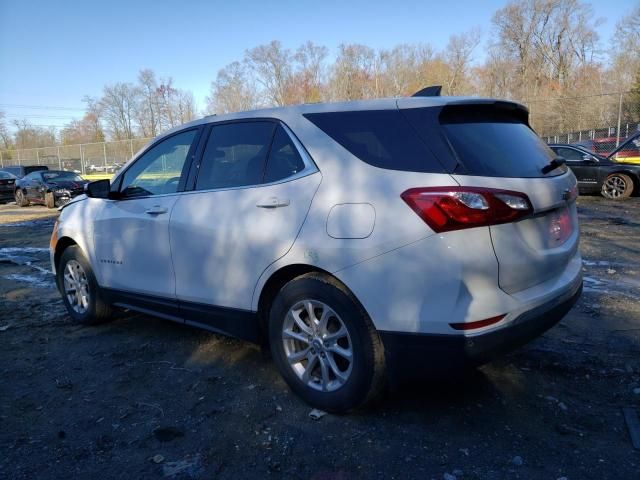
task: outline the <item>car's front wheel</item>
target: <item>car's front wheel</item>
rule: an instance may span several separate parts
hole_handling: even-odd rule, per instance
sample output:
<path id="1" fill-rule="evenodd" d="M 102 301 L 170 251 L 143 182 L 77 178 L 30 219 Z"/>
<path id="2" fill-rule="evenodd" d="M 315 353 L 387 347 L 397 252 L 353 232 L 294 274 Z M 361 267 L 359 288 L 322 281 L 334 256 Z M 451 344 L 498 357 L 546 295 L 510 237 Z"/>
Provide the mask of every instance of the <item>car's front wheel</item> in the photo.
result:
<path id="1" fill-rule="evenodd" d="M 271 308 L 269 319 L 269 340 L 274 361 L 284 379 L 293 391 L 314 407 L 333 412 L 345 412 L 363 405 L 377 396 L 383 387 L 385 372 L 383 347 L 379 336 L 367 314 L 349 291 L 329 276 L 317 273 L 310 273 L 297 278 L 286 284 L 278 294 Z"/>
<path id="2" fill-rule="evenodd" d="M 68 312 L 74 322 L 82 324 L 93 324 L 102 322 L 110 319 L 112 312 L 111 307 L 104 299 L 88 261 L 79 247 L 74 245 L 67 248 L 63 253 L 57 268 L 57 280 L 59 289 Z"/>
<path id="3" fill-rule="evenodd" d="M 603 183 L 601 192 L 605 198 L 614 199 L 626 198 L 632 195 L 634 188 L 633 180 L 628 175 L 620 173 L 615 173 L 608 176 Z"/>

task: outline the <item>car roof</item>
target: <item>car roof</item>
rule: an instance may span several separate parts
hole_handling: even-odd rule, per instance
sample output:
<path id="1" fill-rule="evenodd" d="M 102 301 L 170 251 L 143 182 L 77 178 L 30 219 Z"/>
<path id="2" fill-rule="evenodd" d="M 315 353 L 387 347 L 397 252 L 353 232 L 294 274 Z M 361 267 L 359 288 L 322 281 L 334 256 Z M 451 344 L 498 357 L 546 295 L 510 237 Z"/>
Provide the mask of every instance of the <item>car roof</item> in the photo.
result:
<path id="1" fill-rule="evenodd" d="M 397 97 L 376 99 L 299 104 L 279 107 L 267 108 L 216 115 L 210 115 L 173 128 L 163 133 L 158 139 L 187 128 L 210 123 L 255 118 L 275 118 L 283 120 L 294 115 L 301 115 L 319 113 L 374 110 L 390 110 L 398 108 L 422 108 L 449 105 L 478 104 L 493 104 L 497 102 L 512 104 L 527 111 L 525 106 L 516 102 L 489 98 L 462 96 L 435 96 L 431 97 Z"/>

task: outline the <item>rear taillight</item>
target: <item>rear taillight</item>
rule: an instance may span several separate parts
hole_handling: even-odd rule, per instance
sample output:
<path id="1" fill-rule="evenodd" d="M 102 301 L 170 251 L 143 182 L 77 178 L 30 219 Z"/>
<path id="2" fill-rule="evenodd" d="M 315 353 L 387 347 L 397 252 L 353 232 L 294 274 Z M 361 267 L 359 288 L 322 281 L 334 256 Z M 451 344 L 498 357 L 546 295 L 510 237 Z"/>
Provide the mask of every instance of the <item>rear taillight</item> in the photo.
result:
<path id="1" fill-rule="evenodd" d="M 476 187 L 427 187 L 410 189 L 401 194 L 402 199 L 437 233 L 455 230 L 513 222 L 529 215 L 534 211 L 526 194 L 513 191 Z"/>

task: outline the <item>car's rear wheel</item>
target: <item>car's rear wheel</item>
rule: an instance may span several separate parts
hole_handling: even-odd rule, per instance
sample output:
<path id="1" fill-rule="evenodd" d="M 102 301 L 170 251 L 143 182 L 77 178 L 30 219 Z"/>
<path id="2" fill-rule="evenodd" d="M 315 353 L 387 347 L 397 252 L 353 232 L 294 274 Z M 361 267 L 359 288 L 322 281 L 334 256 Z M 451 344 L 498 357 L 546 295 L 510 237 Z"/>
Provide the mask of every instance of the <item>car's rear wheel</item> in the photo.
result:
<path id="1" fill-rule="evenodd" d="M 47 192 L 45 195 L 45 203 L 46 207 L 51 208 L 49 209 L 55 208 L 55 198 L 53 192 Z"/>
<path id="2" fill-rule="evenodd" d="M 17 205 L 21 207 L 25 207 L 29 205 L 29 201 L 24 194 L 24 193 L 21 188 L 15 191 L 15 200 Z"/>
<path id="3" fill-rule="evenodd" d="M 74 322 L 82 324 L 93 324 L 102 322 L 110 319 L 112 312 L 111 307 L 104 299 L 88 261 L 78 246 L 73 245 L 67 248 L 63 253 L 57 268 L 57 282 L 68 312 Z"/>
<path id="4" fill-rule="evenodd" d="M 601 192 L 604 197 L 611 199 L 619 199 L 628 197 L 632 195 L 634 187 L 633 180 L 628 175 L 620 173 L 615 173 L 608 176 L 603 183 Z"/>
<path id="5" fill-rule="evenodd" d="M 358 302 L 346 288 L 329 276 L 317 273 L 310 273 L 294 279 L 285 285 L 275 299 L 269 317 L 269 339 L 274 361 L 284 379 L 293 391 L 314 407 L 333 412 L 345 412 L 363 405 L 377 396 L 384 383 L 384 350 L 380 339 L 371 321 Z"/>

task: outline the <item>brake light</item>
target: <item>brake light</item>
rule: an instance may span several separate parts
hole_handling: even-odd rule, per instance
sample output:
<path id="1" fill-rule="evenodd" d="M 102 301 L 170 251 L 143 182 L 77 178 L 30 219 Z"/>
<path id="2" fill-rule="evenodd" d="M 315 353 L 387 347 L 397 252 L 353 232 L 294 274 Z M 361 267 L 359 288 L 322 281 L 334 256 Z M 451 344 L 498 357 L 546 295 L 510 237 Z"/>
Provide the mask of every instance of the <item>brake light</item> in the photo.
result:
<path id="1" fill-rule="evenodd" d="M 514 191 L 477 187 L 426 187 L 409 189 L 401 194 L 402 199 L 437 233 L 470 228 L 513 222 L 529 215 L 534 211 L 526 194 Z"/>
<path id="2" fill-rule="evenodd" d="M 477 329 L 491 325 L 495 324 L 501 321 L 506 315 L 500 315 L 493 317 L 473 322 L 459 323 L 451 323 L 449 324 L 453 329 L 458 330 L 470 330 Z"/>

